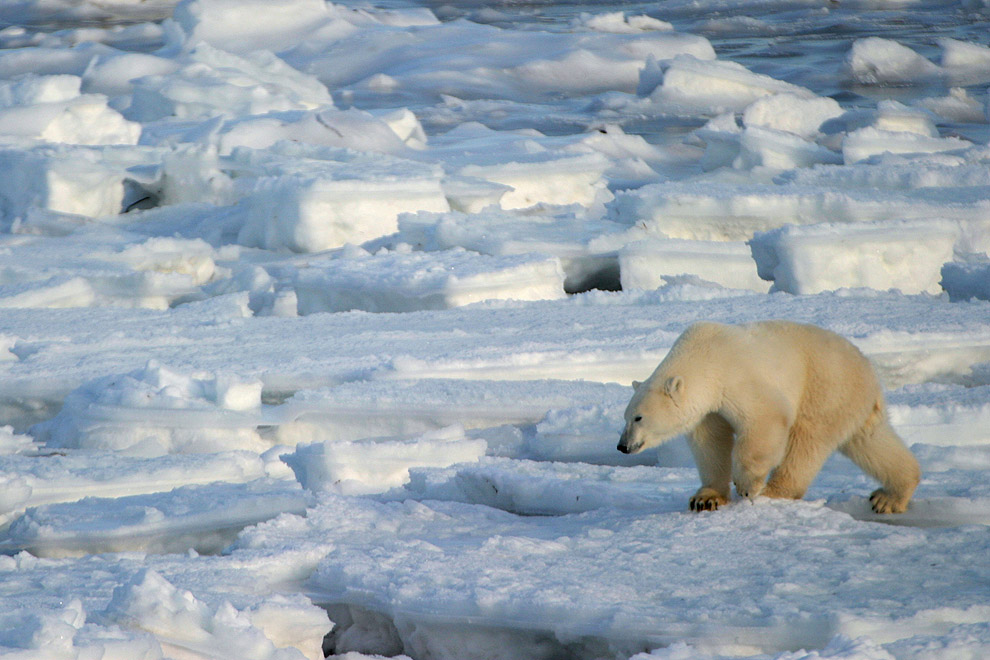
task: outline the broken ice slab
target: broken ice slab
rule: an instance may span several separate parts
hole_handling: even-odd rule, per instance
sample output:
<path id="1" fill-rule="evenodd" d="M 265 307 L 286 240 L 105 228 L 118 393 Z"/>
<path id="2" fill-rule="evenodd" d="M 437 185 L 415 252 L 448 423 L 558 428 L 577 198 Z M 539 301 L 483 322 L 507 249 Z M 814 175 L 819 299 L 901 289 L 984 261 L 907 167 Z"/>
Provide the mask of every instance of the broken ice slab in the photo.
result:
<path id="1" fill-rule="evenodd" d="M 495 257 L 473 253 L 460 248 L 438 252 L 385 252 L 319 262 L 298 270 L 293 281 L 300 314 L 361 310 L 373 312 L 399 312 L 446 309 L 489 300 L 550 300 L 564 298 L 564 275 L 559 260 L 550 256 L 530 255 Z"/>
<path id="2" fill-rule="evenodd" d="M 202 554 L 219 552 L 231 542 L 244 527 L 264 521 L 286 512 L 302 515 L 311 501 L 310 495 L 295 482 L 260 479 L 244 483 L 216 483 L 182 486 L 168 491 L 118 497 L 87 497 L 77 501 L 42 505 L 28 509 L 25 514 L 13 522 L 0 543 L 0 551 L 24 550 L 41 557 L 66 557 L 109 552 L 142 552 L 151 554 L 185 552 L 191 549 Z"/>

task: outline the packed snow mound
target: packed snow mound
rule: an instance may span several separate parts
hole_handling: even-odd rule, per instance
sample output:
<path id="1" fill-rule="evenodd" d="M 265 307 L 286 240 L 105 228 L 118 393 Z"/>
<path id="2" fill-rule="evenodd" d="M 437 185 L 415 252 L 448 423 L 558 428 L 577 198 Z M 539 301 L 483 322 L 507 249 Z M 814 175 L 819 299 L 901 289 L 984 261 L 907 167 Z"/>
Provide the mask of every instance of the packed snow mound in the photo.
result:
<path id="1" fill-rule="evenodd" d="M 86 384 L 69 395 L 61 411 L 43 429 L 51 446 L 111 450 L 137 456 L 154 456 L 179 452 L 210 452 L 245 449 L 261 453 L 271 447 L 258 434 L 256 427 L 260 421 L 262 383 L 258 380 L 244 380 L 227 374 L 180 373 L 151 360 L 143 369 L 121 375 L 109 376 Z"/>
<path id="2" fill-rule="evenodd" d="M 133 81 L 133 100 L 127 111 L 127 116 L 137 121 L 148 122 L 169 117 L 181 119 L 206 119 L 222 115 L 231 116 L 256 115 L 288 110 L 308 110 L 334 105 L 329 91 L 317 80 L 298 71 L 270 52 L 258 49 L 237 56 L 204 43 L 199 43 L 181 61 L 185 65 L 173 72 L 141 77 Z"/>
<path id="3" fill-rule="evenodd" d="M 466 438 L 461 427 L 449 427 L 413 438 L 381 439 L 347 442 L 332 441 L 298 447 L 294 453 L 282 457 L 294 471 L 298 480 L 305 488 L 315 491 L 328 491 L 350 495 L 365 495 L 384 492 L 408 483 L 411 469 L 423 467 L 444 467 L 457 463 L 467 463 L 476 461 L 486 454 L 487 446 L 485 440 Z"/>
<path id="4" fill-rule="evenodd" d="M 337 34 L 341 29 L 354 28 L 345 23 L 346 27 L 333 17 L 333 7 L 318 0 L 292 0 L 276 3 L 254 0 L 247 3 L 227 0 L 182 0 L 175 5 L 174 23 L 180 32 L 183 46 L 194 48 L 203 42 L 222 49 L 246 53 L 260 49 L 281 50 L 320 36 L 322 30 Z"/>
<path id="5" fill-rule="evenodd" d="M 889 153 L 896 154 L 918 154 L 961 151 L 973 145 L 966 140 L 954 137 L 941 138 L 937 137 L 928 137 L 911 132 L 899 131 L 891 131 L 868 127 L 847 134 L 843 140 L 842 151 L 845 162 L 849 164 L 864 160 L 876 155 Z"/>
<path id="6" fill-rule="evenodd" d="M 398 215 L 404 212 L 425 211 L 443 212 L 450 209 L 442 188 L 439 168 L 396 158 L 372 157 L 351 152 L 325 152 L 303 148 L 293 149 L 287 146 L 279 158 L 272 159 L 248 149 L 237 151 L 232 157 L 242 166 L 260 169 L 259 176 L 242 179 L 240 186 L 241 207 L 246 209 L 246 219 L 238 234 L 238 242 L 244 245 L 269 249 L 288 249 L 299 252 L 317 252 L 351 243 L 357 244 L 396 232 Z"/>
<path id="7" fill-rule="evenodd" d="M 871 37 L 855 41 L 847 57 L 847 64 L 851 74 L 857 82 L 868 84 L 913 83 L 937 78 L 940 74 L 939 67 L 909 48 L 895 41 L 876 37 Z"/>
<path id="8" fill-rule="evenodd" d="M 847 288 L 897 289 L 907 294 L 922 293 L 936 294 L 941 291 L 940 278 L 943 265 L 951 261 L 959 233 L 951 223 L 930 221 L 925 223 L 826 224 L 799 226 L 789 225 L 772 231 L 756 234 L 749 243 L 761 277 L 774 282 L 773 290 L 797 294 L 808 294 Z"/>
<path id="9" fill-rule="evenodd" d="M 430 309 L 443 309 L 490 300 L 548 300 L 564 298 L 564 275 L 558 259 L 536 255 L 504 257 L 484 257 L 459 249 L 442 252 L 414 252 L 404 251 L 363 255 L 313 264 L 298 273 L 294 281 L 300 314 L 361 310 L 373 312 L 399 312 Z M 374 279 L 367 277 L 370 271 L 378 274 Z"/>
<path id="10" fill-rule="evenodd" d="M 100 453 L 100 460 L 94 464 L 92 454 L 69 452 L 54 453 L 39 448 L 20 455 L 0 455 L 0 479 L 5 485 L 5 494 L 0 503 L 0 524 L 6 524 L 29 508 L 73 502 L 92 496 L 104 498 L 125 498 L 169 491 L 181 487 L 220 483 L 240 484 L 270 477 L 285 477 L 288 470 L 278 462 L 249 452 L 220 452 L 196 456 L 177 455 L 146 458 L 125 456 L 114 453 Z"/>
<path id="11" fill-rule="evenodd" d="M 246 660 L 285 660 L 314 659 L 321 655 L 322 632 L 328 631 L 330 623 L 324 614 L 314 610 L 286 606 L 277 601 L 271 605 L 239 610 L 228 602 L 215 606 L 204 603 L 187 590 L 179 589 L 153 570 L 146 570 L 114 590 L 111 600 L 102 615 L 109 622 L 152 634 L 166 656 L 191 653 L 201 656 L 233 654 Z"/>
<path id="12" fill-rule="evenodd" d="M 974 564 L 931 567 L 928 558 L 933 545 L 946 554 L 975 558 L 980 554 L 964 529 L 920 530 L 871 525 L 825 507 L 822 502 L 784 503 L 765 500 L 739 504 L 719 513 L 720 543 L 734 557 L 750 558 L 743 563 L 762 566 L 760 571 L 741 571 L 739 563 L 698 561 L 697 544 L 711 539 L 712 523 L 705 517 L 676 513 L 601 510 L 554 518 L 514 516 L 483 505 L 435 502 L 375 503 L 367 500 L 325 496 L 305 521 L 280 519 L 245 533 L 237 546 L 247 552 L 271 545 L 329 544 L 334 548 L 309 580 L 308 590 L 318 602 L 348 611 L 380 612 L 412 653 L 458 657 L 441 631 L 473 624 L 457 649 L 488 647 L 499 657 L 526 657 L 542 645 L 566 646 L 575 657 L 594 657 L 582 641 L 590 631 L 617 649 L 685 641 L 714 653 L 742 653 L 753 648 L 781 650 L 806 645 L 824 646 L 834 635 L 851 634 L 875 616 L 861 585 L 883 583 L 897 618 L 926 618 L 943 606 L 918 584 L 937 573 L 940 581 L 957 584 L 959 600 L 953 605 L 963 618 L 986 607 L 969 574 Z M 815 594 L 782 586 L 808 582 L 807 554 L 819 557 L 812 581 L 841 592 L 825 603 Z M 841 536 L 843 552 L 862 555 L 862 579 L 835 580 L 834 571 L 849 576 L 850 565 L 827 540 Z M 798 547 L 794 553 L 779 553 L 781 534 Z M 773 519 L 777 535 L 763 534 L 767 518 Z M 692 616 L 698 609 L 710 613 L 703 622 Z M 854 528 L 858 542 L 848 541 Z"/>
<path id="13" fill-rule="evenodd" d="M 843 114 L 841 106 L 833 99 L 825 97 L 808 98 L 792 93 L 783 93 L 761 97 L 745 108 L 742 114 L 742 121 L 745 126 L 759 126 L 793 133 L 805 138 L 812 138 L 816 136 L 822 124 Z"/>
<path id="14" fill-rule="evenodd" d="M 647 239 L 626 245 L 619 251 L 619 264 L 621 280 L 623 290 L 655 289 L 666 283 L 669 276 L 691 274 L 727 287 L 765 292 L 768 287 L 759 277 L 756 264 L 747 246 L 741 242 L 696 241 L 672 239 Z"/>
<path id="15" fill-rule="evenodd" d="M 34 146 L 24 149 L 0 147 L 0 163 L 9 174 L 0 180 L 0 212 L 7 227 L 14 222 L 30 218 L 30 214 L 37 209 L 50 210 L 59 213 L 90 217 L 112 216 L 121 212 L 125 196 L 124 171 L 118 165 L 106 161 L 100 151 L 82 146 L 54 144 Z"/>
<path id="16" fill-rule="evenodd" d="M 990 47 L 949 38 L 938 39 L 942 51 L 939 65 L 935 64 L 908 47 L 893 40 L 876 37 L 855 40 L 846 60 L 848 70 L 857 83 L 872 85 L 897 84 L 916 84 L 942 80 L 958 85 L 984 84 L 990 81 L 990 71 L 987 67 L 990 62 Z"/>
<path id="17" fill-rule="evenodd" d="M 652 102 L 669 104 L 683 108 L 715 108 L 714 114 L 729 111 L 741 111 L 759 99 L 773 95 L 786 94 L 805 99 L 813 97 L 813 93 L 804 88 L 752 72 L 737 63 L 712 59 L 701 59 L 688 55 L 682 55 L 673 59 L 662 73 L 662 82 L 653 91 L 647 92 Z"/>
<path id="18" fill-rule="evenodd" d="M 386 91 L 417 99 L 436 101 L 444 94 L 460 99 L 505 98 L 524 102 L 545 100 L 549 90 L 572 98 L 617 89 L 632 93 L 638 85 L 640 72 L 648 61 L 666 61 L 684 54 L 706 61 L 715 57 L 714 49 L 706 38 L 667 30 L 633 31 L 621 33 L 593 31 L 564 32 L 507 30 L 467 21 L 415 25 L 401 28 L 389 25 L 364 25 L 362 30 L 335 40 L 317 54 L 304 53 L 302 49 L 285 55 L 290 62 L 298 62 L 331 89 L 348 88 L 357 96 Z"/>
<path id="19" fill-rule="evenodd" d="M 990 225 L 987 220 L 990 201 L 980 190 L 987 173 L 980 167 L 970 168 L 954 157 L 950 163 L 921 172 L 914 171 L 902 161 L 894 160 L 890 169 L 869 166 L 848 171 L 825 169 L 800 170 L 781 178 L 780 185 L 741 185 L 735 182 L 653 184 L 618 194 L 610 212 L 615 220 L 673 238 L 700 240 L 731 241 L 749 240 L 755 233 L 775 230 L 786 225 L 804 226 L 817 224 L 909 222 L 920 223 L 932 218 L 943 219 L 956 226 L 960 237 L 955 249 L 963 253 L 981 253 L 990 248 Z"/>
<path id="20" fill-rule="evenodd" d="M 166 553 L 193 550 L 200 553 L 218 553 L 231 543 L 241 529 L 284 513 L 303 514 L 310 502 L 295 482 L 279 482 L 264 479 L 246 483 L 181 486 L 168 492 L 120 497 L 87 497 L 74 502 L 49 504 L 31 508 L 13 522 L 3 543 L 5 550 L 25 550 L 38 557 L 63 557 L 112 552 Z"/>
<path id="21" fill-rule="evenodd" d="M 554 3 L 389 3 L 392 7 L 304 0 L 18 0 L 0 4 L 0 512 L 0 655 L 22 658 L 236 658 L 242 660 L 544 658 L 667 660 L 911 660 L 990 657 L 986 526 L 990 523 L 990 291 L 989 5 L 986 0 L 889 2 L 666 0 L 645 15 Z M 686 327 L 700 320 L 739 324 L 771 318 L 813 323 L 846 336 L 877 366 L 891 423 L 921 463 L 924 478 L 903 516 L 873 515 L 867 497 L 877 485 L 840 454 L 829 458 L 802 502 L 735 499 L 721 511 L 690 515 L 686 506 L 700 479 L 686 437 L 631 457 L 615 450 L 634 382 L 648 377 Z"/>
<path id="22" fill-rule="evenodd" d="M 125 660 L 137 658 L 198 657 L 221 654 L 230 648 L 240 657 L 262 660 L 317 660 L 322 657 L 321 641 L 332 626 L 325 612 L 299 596 L 270 595 L 258 597 L 231 590 L 220 595 L 211 591 L 202 578 L 178 575 L 167 559 L 152 569 L 140 555 L 104 555 L 75 560 L 85 570 L 85 578 L 71 569 L 65 560 L 45 560 L 24 553 L 2 559 L 0 570 L 4 576 L 6 609 L 0 614 L 0 646 L 6 654 L 27 657 L 64 657 L 78 654 Z M 18 596 L 18 590 L 38 579 L 55 581 L 43 599 L 50 608 L 38 614 L 36 597 L 34 604 Z M 225 568 L 216 565 L 206 571 L 215 579 Z M 230 566 L 231 575 L 239 568 Z"/>
<path id="23" fill-rule="evenodd" d="M 8 139 L 18 137 L 53 143 L 95 145 L 136 145 L 142 133 L 140 124 L 127 120 L 116 110 L 108 106 L 108 98 L 101 94 L 81 94 L 82 78 L 72 75 L 28 75 L 17 80 L 0 82 L 0 135 Z"/>

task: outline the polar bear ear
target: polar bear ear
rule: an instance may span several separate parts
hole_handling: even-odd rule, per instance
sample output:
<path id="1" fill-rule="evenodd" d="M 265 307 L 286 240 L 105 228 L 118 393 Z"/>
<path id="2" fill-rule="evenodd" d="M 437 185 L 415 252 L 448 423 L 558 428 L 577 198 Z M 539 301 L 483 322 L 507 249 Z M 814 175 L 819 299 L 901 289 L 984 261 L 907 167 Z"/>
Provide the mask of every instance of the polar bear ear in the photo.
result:
<path id="1" fill-rule="evenodd" d="M 632 381 L 632 386 L 634 390 L 634 391 L 639 389 L 642 384 L 640 381 L 634 381 L 636 380 Z"/>
<path id="2" fill-rule="evenodd" d="M 683 389 L 683 379 L 679 376 L 672 376 L 667 379 L 664 384 L 664 390 L 667 395 L 673 397 Z"/>

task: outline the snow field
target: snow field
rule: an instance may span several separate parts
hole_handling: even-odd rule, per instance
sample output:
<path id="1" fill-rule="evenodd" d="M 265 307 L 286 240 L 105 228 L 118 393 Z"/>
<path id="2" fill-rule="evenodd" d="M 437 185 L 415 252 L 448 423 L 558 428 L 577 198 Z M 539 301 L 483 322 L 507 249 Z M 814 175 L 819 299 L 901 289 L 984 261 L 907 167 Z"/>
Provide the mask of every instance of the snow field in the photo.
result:
<path id="1" fill-rule="evenodd" d="M 312 264 L 296 276 L 295 285 L 299 313 L 333 312 L 359 309 L 372 312 L 401 312 L 425 309 L 445 309 L 488 300 L 550 300 L 564 297 L 564 274 L 558 258 L 523 255 L 517 257 L 483 258 L 460 249 L 426 255 L 420 252 L 398 252 L 335 260 L 318 265 Z M 381 273 L 376 282 L 366 276 L 369 271 Z"/>
<path id="2" fill-rule="evenodd" d="M 849 287 L 862 287 L 883 290 L 896 287 L 905 293 L 939 293 L 942 266 L 952 260 L 957 235 L 949 223 L 943 223 L 941 227 L 933 220 L 926 223 L 901 223 L 880 228 L 872 224 L 789 226 L 755 235 L 751 243 L 761 276 L 774 282 L 773 289 L 796 294 L 807 294 Z"/>
<path id="3" fill-rule="evenodd" d="M 269 660 L 338 657 L 488 658 L 878 658 L 982 657 L 990 653 L 986 526 L 990 521 L 990 319 L 985 264 L 990 245 L 986 8 L 977 3 L 845 4 L 669 2 L 645 16 L 583 7 L 378 7 L 307 0 L 200 0 L 80 3 L 31 1 L 1 8 L 0 118 L 0 267 L 0 655 L 33 660 L 92 657 Z M 632 457 L 614 450 L 632 381 L 646 378 L 686 326 L 701 319 L 738 323 L 769 318 L 812 322 L 845 335 L 873 360 L 887 389 L 891 422 L 920 460 L 925 477 L 907 514 L 873 515 L 866 498 L 876 485 L 841 455 L 829 460 L 803 502 L 737 501 L 719 511 L 692 516 L 684 509 L 699 480 L 684 438 Z"/>
<path id="4" fill-rule="evenodd" d="M 181 486 L 168 492 L 122 497 L 90 497 L 72 502 L 32 507 L 9 527 L 5 541 L 6 549 L 23 550 L 40 557 L 59 557 L 111 552 L 135 552 L 158 553 L 185 552 L 190 549 L 203 553 L 217 553 L 231 543 L 242 528 L 287 512 L 302 515 L 310 502 L 295 482 L 282 483 L 261 479 L 242 484 Z M 107 516 L 107 510 L 113 510 L 112 519 Z"/>

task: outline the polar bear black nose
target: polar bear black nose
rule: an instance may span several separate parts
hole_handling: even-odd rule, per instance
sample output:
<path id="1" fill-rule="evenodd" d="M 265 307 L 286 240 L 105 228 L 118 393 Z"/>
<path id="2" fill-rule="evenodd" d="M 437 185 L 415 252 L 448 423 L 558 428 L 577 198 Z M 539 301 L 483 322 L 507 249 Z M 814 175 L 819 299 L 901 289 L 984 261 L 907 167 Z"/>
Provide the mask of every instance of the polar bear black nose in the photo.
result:
<path id="1" fill-rule="evenodd" d="M 619 451 L 625 454 L 629 454 L 630 452 L 628 448 L 624 442 L 620 442 L 617 446 L 618 451 Z"/>

